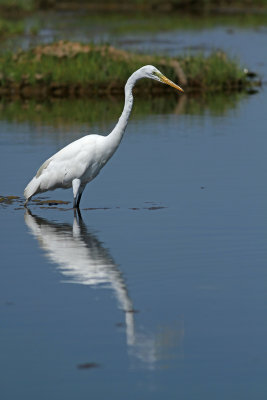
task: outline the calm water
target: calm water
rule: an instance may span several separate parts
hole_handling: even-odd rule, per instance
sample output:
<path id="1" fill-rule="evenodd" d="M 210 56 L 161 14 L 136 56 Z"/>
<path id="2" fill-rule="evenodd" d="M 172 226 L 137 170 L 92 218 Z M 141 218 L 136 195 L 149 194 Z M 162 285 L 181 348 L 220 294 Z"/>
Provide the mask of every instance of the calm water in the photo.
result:
<path id="1" fill-rule="evenodd" d="M 1 203 L 1 259 L 0 278 L 1 350 L 0 364 L 1 374 L 0 392 L 3 399 L 104 399 L 111 397 L 118 399 L 265 399 L 267 395 L 266 310 L 266 236 L 267 226 L 266 91 L 264 87 L 257 95 L 243 98 L 232 108 L 223 107 L 215 113 L 199 106 L 199 112 L 189 112 L 178 106 L 160 113 L 133 114 L 121 147 L 96 180 L 88 185 L 82 199 L 82 219 L 74 215 L 69 205 L 52 207 L 31 203 L 30 212 L 25 212 L 18 198 L 10 205 Z M 0 178 L 2 195 L 21 195 L 26 184 L 42 161 L 67 143 L 88 131 L 107 133 L 117 118 L 118 105 L 110 102 L 111 114 L 115 119 L 103 118 L 103 111 L 88 127 L 75 119 L 68 125 L 27 118 L 21 120 L 2 111 L 0 126 L 1 162 Z M 240 46 L 255 54 L 251 67 L 264 73 L 266 54 L 253 40 L 248 43 L 246 34 Z M 41 198 L 72 200 L 71 191 L 56 191 Z M 140 99 L 136 96 L 136 109 Z"/>

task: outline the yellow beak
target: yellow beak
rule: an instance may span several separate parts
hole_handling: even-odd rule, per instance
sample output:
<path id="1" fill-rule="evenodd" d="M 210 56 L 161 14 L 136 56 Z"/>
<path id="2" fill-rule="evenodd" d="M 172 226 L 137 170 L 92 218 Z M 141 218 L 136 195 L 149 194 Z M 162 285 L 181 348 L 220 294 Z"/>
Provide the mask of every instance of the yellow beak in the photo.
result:
<path id="1" fill-rule="evenodd" d="M 168 85 L 173 87 L 178 90 L 182 92 L 184 92 L 184 90 L 179 86 L 174 83 L 166 77 L 164 75 L 160 75 L 160 78 L 162 82 Z"/>

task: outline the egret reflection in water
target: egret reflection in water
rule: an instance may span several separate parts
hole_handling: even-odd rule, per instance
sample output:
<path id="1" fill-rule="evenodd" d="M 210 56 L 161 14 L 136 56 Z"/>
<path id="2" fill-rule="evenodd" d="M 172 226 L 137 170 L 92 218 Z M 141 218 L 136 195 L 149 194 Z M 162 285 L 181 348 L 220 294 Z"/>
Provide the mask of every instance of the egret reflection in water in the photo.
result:
<path id="1" fill-rule="evenodd" d="M 38 241 L 40 246 L 44 251 L 47 258 L 57 266 L 57 268 L 65 278 L 62 282 L 66 282 L 87 285 L 99 288 L 108 288 L 113 290 L 118 303 L 119 308 L 125 312 L 126 339 L 130 354 L 141 361 L 146 368 L 153 369 L 158 361 L 169 358 L 168 354 L 171 348 L 179 346 L 183 335 L 183 327 L 178 326 L 161 329 L 154 334 L 145 331 L 141 329 L 137 330 L 135 326 L 133 303 L 129 295 L 125 281 L 121 272 L 108 251 L 94 234 L 90 232 L 79 213 L 74 215 L 73 225 L 66 223 L 56 223 L 32 214 L 28 209 L 25 213 L 25 222 L 32 234 Z"/>

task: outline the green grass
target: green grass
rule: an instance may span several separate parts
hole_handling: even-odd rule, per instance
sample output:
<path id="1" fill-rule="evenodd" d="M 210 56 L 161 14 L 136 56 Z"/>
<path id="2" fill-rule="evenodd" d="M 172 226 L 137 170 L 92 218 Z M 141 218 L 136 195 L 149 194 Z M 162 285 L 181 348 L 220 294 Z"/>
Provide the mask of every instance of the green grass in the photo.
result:
<path id="1" fill-rule="evenodd" d="M 7 37 L 5 36 L 10 36 L 20 34 L 24 32 L 24 23 L 21 21 L 15 21 L 3 19 L 0 18 L 0 38 Z"/>
<path id="2" fill-rule="evenodd" d="M 118 50 L 110 46 L 98 46 L 67 42 L 59 42 L 51 45 L 39 46 L 35 49 L 15 54 L 5 54 L 0 56 L 0 92 L 21 94 L 26 89 L 30 96 L 30 91 L 42 90 L 46 95 L 67 96 L 75 93 L 80 96 L 93 93 L 123 93 L 125 82 L 134 71 L 145 64 L 152 64 L 157 66 L 170 80 L 182 84 L 173 65 L 176 59 L 140 55 Z M 223 52 L 214 52 L 208 56 L 201 54 L 195 56 L 187 55 L 178 58 L 180 65 L 187 79 L 187 84 L 183 83 L 186 91 L 209 91 L 207 92 L 238 90 L 250 86 L 243 69 L 237 61 L 229 58 Z M 148 80 L 142 80 L 138 86 L 145 92 L 152 90 L 166 91 L 167 87 Z"/>
<path id="3" fill-rule="evenodd" d="M 193 88 L 207 90 L 211 88 L 213 90 L 231 90 L 235 88 L 239 88 L 241 86 L 246 85 L 246 77 L 244 73 L 244 69 L 241 67 L 239 62 L 226 56 L 227 54 L 217 51 L 206 57 L 201 54 L 185 57 L 181 63 L 185 71 L 188 78 L 188 85 Z"/>
<path id="4" fill-rule="evenodd" d="M 35 9 L 38 2 L 35 0 L 0 0 L 0 10 L 11 13 L 14 12 L 27 12 L 32 11 Z"/>
<path id="5" fill-rule="evenodd" d="M 77 17 L 77 26 L 87 27 L 90 24 L 99 24 L 106 26 L 113 33 L 118 34 L 137 33 L 139 36 L 141 33 L 165 31 L 186 30 L 193 31 L 203 29 L 212 29 L 215 27 L 221 26 L 232 30 L 238 28 L 258 28 L 267 25 L 267 13 L 252 14 L 220 15 L 213 15 L 207 14 L 199 16 L 195 14 L 185 13 L 181 16 L 181 13 L 147 13 L 141 12 L 137 13 L 131 12 L 131 18 L 122 13 L 90 13 Z"/>

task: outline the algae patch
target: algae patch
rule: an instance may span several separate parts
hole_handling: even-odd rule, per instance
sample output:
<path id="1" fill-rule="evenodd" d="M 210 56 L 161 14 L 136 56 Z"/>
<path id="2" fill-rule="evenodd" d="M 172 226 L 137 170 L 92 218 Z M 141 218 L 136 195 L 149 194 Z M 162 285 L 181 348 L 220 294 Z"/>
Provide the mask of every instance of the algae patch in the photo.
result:
<path id="1" fill-rule="evenodd" d="M 18 196 L 12 195 L 5 196 L 1 195 L 0 196 L 0 206 L 6 208 L 7 206 L 14 205 L 18 207 L 17 209 L 21 208 L 23 206 L 24 202 L 24 200 Z"/>
<path id="2" fill-rule="evenodd" d="M 60 205 L 65 205 L 70 204 L 70 201 L 54 200 L 44 200 L 36 199 L 32 199 L 32 202 L 34 202 L 36 206 L 37 205 L 47 205 L 51 206 Z"/>

